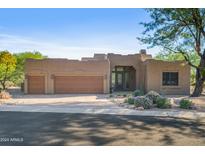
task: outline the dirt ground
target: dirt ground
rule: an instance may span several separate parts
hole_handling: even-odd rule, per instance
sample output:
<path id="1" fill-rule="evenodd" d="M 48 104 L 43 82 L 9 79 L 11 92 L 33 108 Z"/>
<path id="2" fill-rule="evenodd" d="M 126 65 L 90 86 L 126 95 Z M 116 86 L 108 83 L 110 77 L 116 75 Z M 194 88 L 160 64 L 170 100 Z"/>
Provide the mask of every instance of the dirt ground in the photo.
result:
<path id="1" fill-rule="evenodd" d="M 201 111 L 205 111 L 205 96 L 203 95 L 199 97 L 194 97 L 184 96 L 174 95 L 170 96 L 170 95 L 166 97 L 173 99 L 173 101 L 177 104 L 179 104 L 179 101 L 182 99 L 188 99 L 192 100 L 193 104 L 197 107 L 197 109 Z"/>

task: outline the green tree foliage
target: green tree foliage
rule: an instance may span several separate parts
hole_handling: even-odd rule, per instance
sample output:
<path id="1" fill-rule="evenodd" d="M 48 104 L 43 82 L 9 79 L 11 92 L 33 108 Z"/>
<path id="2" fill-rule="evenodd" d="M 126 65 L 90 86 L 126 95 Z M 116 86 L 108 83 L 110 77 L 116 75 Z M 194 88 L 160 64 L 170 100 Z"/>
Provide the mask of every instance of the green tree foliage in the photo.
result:
<path id="1" fill-rule="evenodd" d="M 162 60 L 170 61 L 185 60 L 183 55 L 180 53 L 176 53 L 170 52 L 172 53 L 168 52 L 169 53 L 163 52 L 159 52 L 155 57 L 155 59 Z M 193 64 L 197 66 L 198 64 L 199 66 L 200 58 L 195 52 L 193 52 L 189 54 L 190 60 Z M 191 84 L 194 85 L 195 85 L 196 71 L 194 67 L 191 67 Z"/>
<path id="2" fill-rule="evenodd" d="M 159 52 L 155 57 L 155 59 L 160 60 L 171 61 L 184 60 L 184 57 L 179 53 L 169 53 Z"/>
<path id="3" fill-rule="evenodd" d="M 15 71 L 16 65 L 16 60 L 14 56 L 10 53 L 7 51 L 1 51 L 0 54 L 0 90 L 4 90 L 8 87 L 6 87 L 6 82 L 9 81 L 12 76 L 13 72 Z"/>
<path id="4" fill-rule="evenodd" d="M 24 66 L 26 59 L 30 58 L 33 59 L 42 59 L 47 58 L 47 57 L 43 55 L 39 52 L 37 51 L 33 51 L 35 52 L 27 52 L 15 53 L 14 56 L 15 57 L 17 62 L 16 66 L 16 70 L 13 73 L 13 75 L 11 79 L 16 86 L 20 86 L 24 79 Z"/>
<path id="5" fill-rule="evenodd" d="M 158 46 L 162 47 L 164 51 L 177 54 L 179 53 L 182 55 L 189 65 L 195 68 L 196 75 L 196 79 L 194 91 L 192 96 L 199 96 L 203 90 L 203 86 L 205 79 L 205 8 L 175 9 L 169 8 L 163 9 L 147 9 L 147 11 L 150 15 L 151 19 L 148 23 L 141 23 L 145 29 L 142 37 L 138 38 L 142 42 L 150 45 L 150 47 Z M 194 52 L 199 58 L 199 64 L 194 64 L 190 57 Z"/>

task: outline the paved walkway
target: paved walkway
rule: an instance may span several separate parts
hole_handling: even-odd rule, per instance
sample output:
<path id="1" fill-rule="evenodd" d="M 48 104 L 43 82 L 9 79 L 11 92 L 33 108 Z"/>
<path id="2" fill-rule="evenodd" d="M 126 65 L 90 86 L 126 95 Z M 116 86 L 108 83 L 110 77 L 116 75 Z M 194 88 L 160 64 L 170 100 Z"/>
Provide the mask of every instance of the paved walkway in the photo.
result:
<path id="1" fill-rule="evenodd" d="M 128 109 L 118 106 L 115 104 L 110 103 L 98 104 L 98 105 L 90 103 L 76 103 L 78 104 L 62 105 L 5 105 L 7 104 L 0 105 L 0 111 L 10 111 L 31 112 L 43 112 L 64 113 L 75 113 L 96 114 L 102 114 L 123 115 L 128 115 L 149 116 L 171 117 L 185 118 L 194 119 L 205 118 L 205 112 L 201 112 L 192 110 L 188 110 L 170 109 L 155 109 L 139 111 L 139 110 Z"/>

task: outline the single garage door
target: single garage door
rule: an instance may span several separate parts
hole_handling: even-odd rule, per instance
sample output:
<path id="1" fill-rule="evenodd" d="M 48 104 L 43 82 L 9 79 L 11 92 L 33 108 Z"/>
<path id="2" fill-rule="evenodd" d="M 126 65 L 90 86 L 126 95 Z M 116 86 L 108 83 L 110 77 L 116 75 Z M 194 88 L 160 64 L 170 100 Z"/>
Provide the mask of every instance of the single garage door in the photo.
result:
<path id="1" fill-rule="evenodd" d="M 45 77 L 43 76 L 28 76 L 28 93 L 31 94 L 44 94 L 45 92 Z"/>
<path id="2" fill-rule="evenodd" d="M 103 76 L 55 76 L 54 83 L 55 94 L 56 93 L 60 94 L 59 93 L 63 94 L 68 93 L 103 93 Z"/>

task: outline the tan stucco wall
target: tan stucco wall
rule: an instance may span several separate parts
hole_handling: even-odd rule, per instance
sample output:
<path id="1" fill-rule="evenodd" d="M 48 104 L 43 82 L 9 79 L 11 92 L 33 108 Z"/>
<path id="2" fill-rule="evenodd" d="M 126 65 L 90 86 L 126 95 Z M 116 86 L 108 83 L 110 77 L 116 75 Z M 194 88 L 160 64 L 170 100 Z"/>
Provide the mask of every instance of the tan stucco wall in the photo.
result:
<path id="1" fill-rule="evenodd" d="M 190 94 L 190 66 L 184 62 L 183 61 L 169 62 L 157 60 L 148 60 L 145 62 L 146 68 L 146 80 L 145 87 L 146 91 L 154 90 L 162 94 L 170 94 L 177 95 Z M 176 70 L 179 74 L 179 85 L 177 86 L 163 86 L 162 83 L 162 72 L 173 72 L 171 71 L 176 72 Z"/>
<path id="2" fill-rule="evenodd" d="M 151 55 L 139 54 L 126 55 L 114 54 L 110 53 L 109 55 L 108 53 L 108 58 L 110 62 L 110 72 L 116 66 L 133 66 L 135 68 L 136 72 L 136 89 L 139 89 L 144 90 L 144 78 L 145 70 L 143 66 L 143 61 L 151 58 Z M 111 82 L 111 79 L 110 80 Z"/>
<path id="3" fill-rule="evenodd" d="M 75 60 L 59 59 L 55 59 L 35 60 L 29 59 L 26 61 L 25 68 L 25 74 L 28 75 L 44 75 L 45 77 L 45 92 L 48 94 L 53 94 L 54 92 L 54 82 L 52 76 L 55 75 L 60 75 L 65 76 L 63 75 L 70 76 L 103 76 L 104 78 L 104 93 L 108 93 L 109 91 L 109 80 L 110 72 L 109 67 L 110 69 L 109 61 L 107 60 L 95 60 L 81 61 Z M 25 79 L 25 93 L 27 93 L 27 79 Z"/>
<path id="4" fill-rule="evenodd" d="M 45 92 L 48 94 L 54 94 L 54 86 L 53 75 L 72 76 L 104 76 L 104 93 L 109 93 L 110 89 L 111 81 L 111 76 L 110 74 L 115 66 L 133 66 L 136 71 L 136 89 L 140 89 L 146 92 L 153 90 L 163 94 L 190 94 L 190 67 L 186 63 L 181 61 L 177 62 L 169 62 L 156 60 L 152 59 L 151 55 L 143 54 L 122 55 L 118 54 L 95 54 L 94 57 L 88 57 L 82 58 L 82 61 L 75 60 L 61 59 L 51 59 L 37 60 L 27 59 L 25 67 L 25 74 L 37 76 L 41 75 L 45 76 Z M 162 71 L 179 71 L 179 86 L 162 86 Z M 27 87 L 28 85 L 27 80 L 25 77 L 25 93 L 27 93 Z"/>

